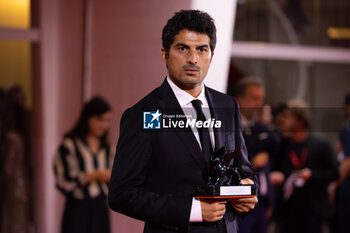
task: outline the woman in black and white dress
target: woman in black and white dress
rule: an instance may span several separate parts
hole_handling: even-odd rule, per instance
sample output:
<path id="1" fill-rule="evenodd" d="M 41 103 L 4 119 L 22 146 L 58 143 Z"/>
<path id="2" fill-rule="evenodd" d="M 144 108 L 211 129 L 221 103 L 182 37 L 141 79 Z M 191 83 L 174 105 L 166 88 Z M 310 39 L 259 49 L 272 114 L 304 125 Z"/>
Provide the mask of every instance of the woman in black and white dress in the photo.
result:
<path id="1" fill-rule="evenodd" d="M 80 118 L 74 128 L 66 134 L 54 160 L 54 168 L 57 188 L 66 196 L 66 204 L 63 216 L 61 232 L 64 233 L 88 233 L 110 233 L 108 208 L 106 201 L 110 176 L 110 171 L 113 161 L 114 153 L 107 141 L 107 136 L 112 116 L 111 109 L 108 103 L 100 97 L 95 97 L 84 105 Z"/>

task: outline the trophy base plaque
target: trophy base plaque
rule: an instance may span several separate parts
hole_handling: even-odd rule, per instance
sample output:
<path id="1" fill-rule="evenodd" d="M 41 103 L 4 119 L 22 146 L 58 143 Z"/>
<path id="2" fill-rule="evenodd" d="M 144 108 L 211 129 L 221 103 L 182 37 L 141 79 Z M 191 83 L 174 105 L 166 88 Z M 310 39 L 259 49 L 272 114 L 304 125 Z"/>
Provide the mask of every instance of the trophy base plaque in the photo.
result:
<path id="1" fill-rule="evenodd" d="M 203 186 L 198 186 L 197 189 L 197 193 L 196 198 L 204 199 L 205 198 L 224 198 L 228 199 L 235 198 L 249 197 L 256 196 L 257 194 L 256 186 L 254 185 L 232 185 L 228 186 L 212 185 L 207 185 Z"/>

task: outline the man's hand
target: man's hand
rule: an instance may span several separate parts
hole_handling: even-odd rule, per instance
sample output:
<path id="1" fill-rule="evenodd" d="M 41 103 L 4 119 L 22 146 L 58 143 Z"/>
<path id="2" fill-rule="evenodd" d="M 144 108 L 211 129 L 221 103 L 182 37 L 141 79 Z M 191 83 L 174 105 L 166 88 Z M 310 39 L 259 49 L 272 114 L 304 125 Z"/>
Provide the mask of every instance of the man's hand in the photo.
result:
<path id="1" fill-rule="evenodd" d="M 100 170 L 99 177 L 99 181 L 102 183 L 108 183 L 110 181 L 111 173 L 109 170 Z"/>
<path id="2" fill-rule="evenodd" d="M 272 171 L 270 174 L 270 178 L 271 184 L 275 186 L 280 185 L 284 182 L 285 178 L 284 174 L 282 172 L 278 171 Z"/>
<path id="3" fill-rule="evenodd" d="M 203 219 L 204 222 L 213 222 L 220 221 L 223 217 L 226 211 L 226 206 L 227 201 L 206 200 L 205 200 L 201 200 L 202 219 Z"/>
<path id="4" fill-rule="evenodd" d="M 311 178 L 312 173 L 311 169 L 307 168 L 303 168 L 305 169 L 300 170 L 297 176 L 302 179 L 306 182 L 307 181 Z"/>
<path id="5" fill-rule="evenodd" d="M 256 204 L 257 204 L 258 200 L 256 196 L 252 197 L 240 198 L 237 198 L 231 199 L 230 202 L 234 209 L 239 213 L 244 213 L 249 212 L 249 211 L 254 209 Z"/>
<path id="6" fill-rule="evenodd" d="M 230 199 L 229 201 L 235 210 L 240 213 L 244 213 L 254 209 L 256 204 L 257 204 L 258 200 L 256 196 L 252 197 L 242 198 L 238 198 Z M 247 178 L 242 180 L 241 179 L 241 184 L 254 184 L 254 183 L 251 179 Z"/>
<path id="7" fill-rule="evenodd" d="M 91 171 L 93 172 L 86 173 L 84 176 L 84 180 L 83 185 L 87 185 L 87 184 L 98 180 L 99 178 L 99 171 Z"/>
<path id="8" fill-rule="evenodd" d="M 254 183 L 255 182 L 248 178 L 244 178 L 246 179 L 242 179 L 240 183 L 243 185 L 245 184 L 249 184 L 253 185 Z"/>
<path id="9" fill-rule="evenodd" d="M 255 169 L 263 167 L 267 165 L 269 160 L 269 154 L 266 152 L 261 152 L 257 154 L 252 160 L 252 165 L 254 169 L 255 167 Z"/>
<path id="10" fill-rule="evenodd" d="M 111 173 L 109 170 L 95 170 L 97 171 L 90 172 L 85 174 L 84 182 L 83 184 L 85 185 L 92 182 L 96 181 L 98 182 L 105 183 L 109 182 Z"/>

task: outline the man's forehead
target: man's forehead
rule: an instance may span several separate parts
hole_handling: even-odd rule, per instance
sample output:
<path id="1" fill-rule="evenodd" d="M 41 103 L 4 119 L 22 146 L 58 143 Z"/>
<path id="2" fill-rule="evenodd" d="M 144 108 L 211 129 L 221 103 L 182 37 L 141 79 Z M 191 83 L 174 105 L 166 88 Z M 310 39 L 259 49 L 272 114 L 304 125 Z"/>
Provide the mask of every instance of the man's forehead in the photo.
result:
<path id="1" fill-rule="evenodd" d="M 263 96 L 265 95 L 265 91 L 263 87 L 261 85 L 255 84 L 251 84 L 246 87 L 246 89 L 245 94 L 248 95 L 263 95 Z"/>
<path id="2" fill-rule="evenodd" d="M 210 39 L 208 35 L 207 34 L 194 31 L 186 29 L 184 29 L 180 31 L 179 32 L 175 37 L 173 43 L 173 45 L 179 44 L 203 46 L 201 45 L 208 45 L 208 47 L 210 43 Z"/>

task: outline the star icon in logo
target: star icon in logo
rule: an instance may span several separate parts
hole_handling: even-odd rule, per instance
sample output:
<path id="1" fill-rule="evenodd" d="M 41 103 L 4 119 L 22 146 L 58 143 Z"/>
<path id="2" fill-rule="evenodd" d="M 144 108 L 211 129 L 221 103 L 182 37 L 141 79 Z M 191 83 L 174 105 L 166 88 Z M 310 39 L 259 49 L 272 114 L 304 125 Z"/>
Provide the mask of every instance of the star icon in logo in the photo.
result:
<path id="1" fill-rule="evenodd" d="M 158 122 L 159 120 L 158 119 L 160 115 L 161 117 L 161 112 L 160 114 L 158 109 L 155 113 L 151 114 L 153 117 L 151 121 L 152 122 L 157 119 Z"/>

